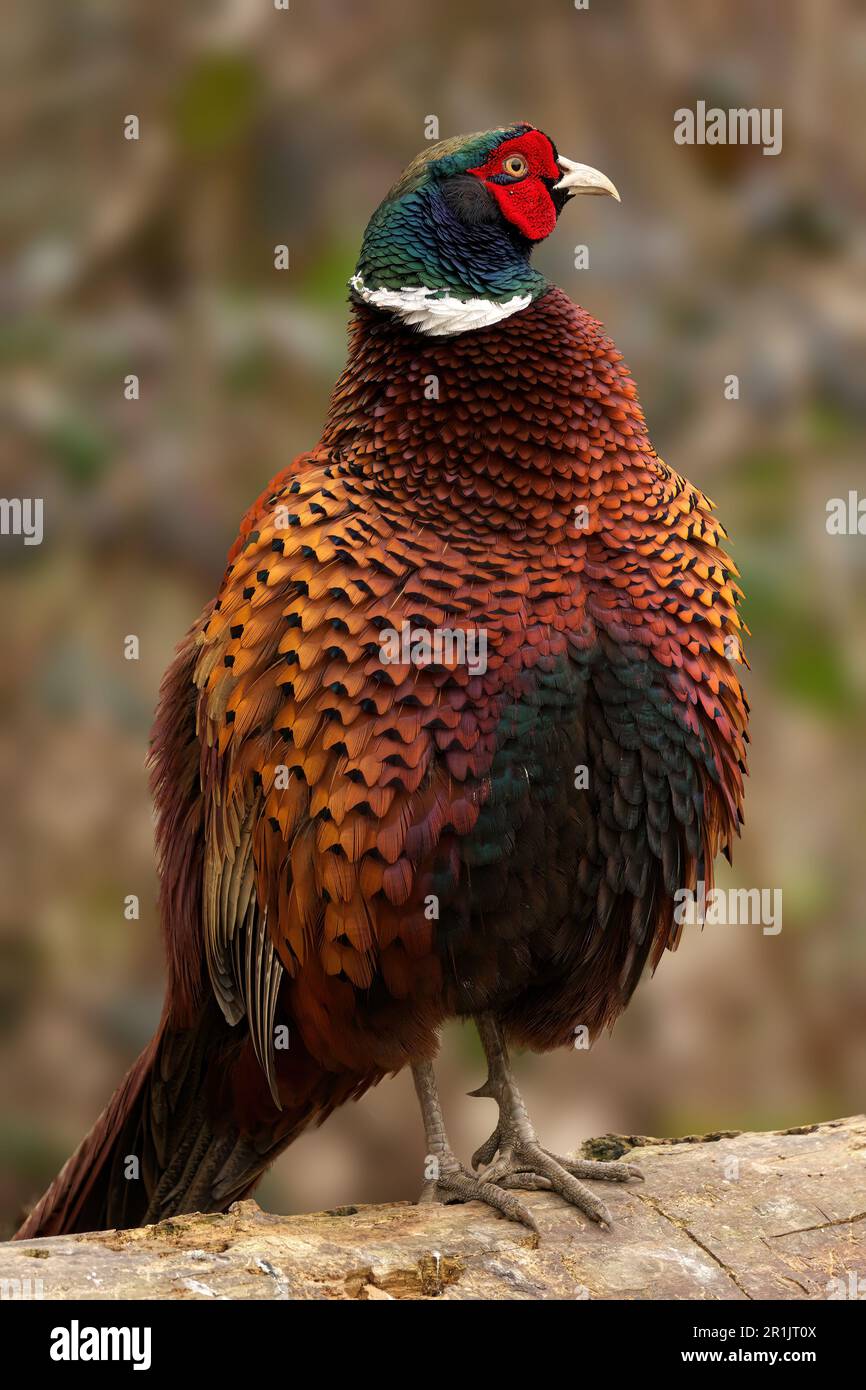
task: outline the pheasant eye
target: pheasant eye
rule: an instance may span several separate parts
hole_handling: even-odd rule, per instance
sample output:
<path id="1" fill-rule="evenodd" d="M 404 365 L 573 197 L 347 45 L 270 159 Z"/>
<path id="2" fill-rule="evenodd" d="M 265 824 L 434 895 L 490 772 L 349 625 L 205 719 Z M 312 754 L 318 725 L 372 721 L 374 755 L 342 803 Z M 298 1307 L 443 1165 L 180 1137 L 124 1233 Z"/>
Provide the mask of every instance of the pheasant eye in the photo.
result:
<path id="1" fill-rule="evenodd" d="M 502 164 L 502 168 L 505 173 L 511 177 L 516 178 L 521 178 L 526 174 L 528 167 L 526 160 L 521 155 L 510 155 L 503 160 Z"/>

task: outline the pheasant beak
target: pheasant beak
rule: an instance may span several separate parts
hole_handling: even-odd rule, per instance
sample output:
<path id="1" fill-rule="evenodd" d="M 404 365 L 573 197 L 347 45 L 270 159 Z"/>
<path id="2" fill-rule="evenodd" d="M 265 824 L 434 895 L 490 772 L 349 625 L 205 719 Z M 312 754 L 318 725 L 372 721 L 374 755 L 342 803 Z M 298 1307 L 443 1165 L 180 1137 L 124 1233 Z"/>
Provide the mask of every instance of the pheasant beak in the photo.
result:
<path id="1" fill-rule="evenodd" d="M 556 161 L 564 173 L 559 182 L 554 185 L 554 190 L 565 190 L 569 197 L 577 194 L 608 195 L 621 202 L 620 196 L 614 184 L 600 171 L 590 166 L 573 161 L 561 155 Z"/>

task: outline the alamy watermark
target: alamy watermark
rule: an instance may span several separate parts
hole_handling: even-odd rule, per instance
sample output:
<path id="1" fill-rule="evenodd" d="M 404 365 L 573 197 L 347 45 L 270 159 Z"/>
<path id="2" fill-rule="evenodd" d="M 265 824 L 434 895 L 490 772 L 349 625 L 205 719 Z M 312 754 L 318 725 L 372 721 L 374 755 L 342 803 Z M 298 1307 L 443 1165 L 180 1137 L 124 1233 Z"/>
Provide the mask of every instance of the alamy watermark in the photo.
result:
<path id="1" fill-rule="evenodd" d="M 13 1277 L 0 1278 L 0 1301 L 42 1300 L 45 1296 L 44 1289 L 44 1281 L 39 1277 L 27 1276 L 23 1278 Z"/>
<path id="2" fill-rule="evenodd" d="M 826 502 L 826 532 L 831 535 L 866 535 L 866 498 L 861 498 L 856 490 L 849 490 L 847 498 L 832 498 Z"/>
<path id="3" fill-rule="evenodd" d="M 59 1325 L 52 1330 L 49 1356 L 54 1361 L 131 1362 L 135 1371 L 150 1369 L 152 1330 L 149 1326 L 82 1326 L 76 1318 L 67 1326 Z"/>
<path id="4" fill-rule="evenodd" d="M 43 539 L 43 498 L 0 498 L 0 533 L 4 536 L 12 535 L 23 537 L 24 545 L 40 545 Z"/>
<path id="5" fill-rule="evenodd" d="M 487 669 L 487 631 L 482 628 L 461 629 L 441 628 L 415 628 L 404 619 L 399 630 L 387 627 L 380 631 L 380 659 L 384 665 L 397 664 L 425 667 L 433 664 L 449 668 L 459 665 L 466 667 L 471 675 L 483 675 Z"/>
<path id="6" fill-rule="evenodd" d="M 775 935 L 782 931 L 782 889 L 727 889 L 711 888 L 708 892 L 704 880 L 699 880 L 695 889 L 685 888 L 677 889 L 674 895 L 674 921 L 679 925 L 761 925 L 764 935 Z"/>
<path id="7" fill-rule="evenodd" d="M 698 100 L 695 109 L 679 108 L 674 113 L 674 139 L 676 144 L 701 145 L 761 145 L 763 156 L 776 156 L 782 151 L 782 108 L 708 108 L 705 100 Z"/>

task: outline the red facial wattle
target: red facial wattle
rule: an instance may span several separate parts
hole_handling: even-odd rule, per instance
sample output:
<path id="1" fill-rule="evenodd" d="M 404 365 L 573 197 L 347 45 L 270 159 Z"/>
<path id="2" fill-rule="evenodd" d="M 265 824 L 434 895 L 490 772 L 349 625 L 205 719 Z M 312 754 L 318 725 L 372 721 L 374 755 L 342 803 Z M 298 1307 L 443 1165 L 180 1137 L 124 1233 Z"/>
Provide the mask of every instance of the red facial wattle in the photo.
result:
<path id="1" fill-rule="evenodd" d="M 531 131 L 526 134 L 504 142 L 494 151 L 486 163 L 468 171 L 482 180 L 496 199 L 503 215 L 529 240 L 538 241 L 549 235 L 555 227 L 557 216 L 545 179 L 556 181 L 561 177 L 550 140 L 539 131 Z M 528 167 L 523 178 L 505 182 L 493 181 L 503 174 L 503 162 L 513 155 L 522 156 Z"/>

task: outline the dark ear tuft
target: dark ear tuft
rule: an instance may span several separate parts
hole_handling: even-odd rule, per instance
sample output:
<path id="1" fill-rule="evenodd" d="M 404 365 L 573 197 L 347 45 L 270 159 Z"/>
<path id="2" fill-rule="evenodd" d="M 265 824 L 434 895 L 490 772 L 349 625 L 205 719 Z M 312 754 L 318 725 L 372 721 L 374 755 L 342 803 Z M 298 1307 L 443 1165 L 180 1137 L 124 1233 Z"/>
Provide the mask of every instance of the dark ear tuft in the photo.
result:
<path id="1" fill-rule="evenodd" d="M 451 211 L 464 225 L 471 226 L 495 222 L 501 217 L 494 197 L 480 179 L 470 174 L 462 174 L 446 179 L 441 185 L 443 195 Z"/>

